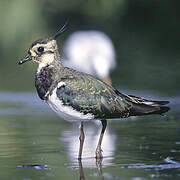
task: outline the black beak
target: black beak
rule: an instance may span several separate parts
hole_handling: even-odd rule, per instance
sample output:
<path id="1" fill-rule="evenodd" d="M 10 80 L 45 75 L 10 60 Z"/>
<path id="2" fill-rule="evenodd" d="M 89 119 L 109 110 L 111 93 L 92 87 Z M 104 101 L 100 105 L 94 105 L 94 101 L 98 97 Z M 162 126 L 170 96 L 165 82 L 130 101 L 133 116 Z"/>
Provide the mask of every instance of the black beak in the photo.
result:
<path id="1" fill-rule="evenodd" d="M 31 56 L 29 54 L 27 55 L 20 61 L 17 63 L 20 65 L 28 61 L 32 60 Z"/>

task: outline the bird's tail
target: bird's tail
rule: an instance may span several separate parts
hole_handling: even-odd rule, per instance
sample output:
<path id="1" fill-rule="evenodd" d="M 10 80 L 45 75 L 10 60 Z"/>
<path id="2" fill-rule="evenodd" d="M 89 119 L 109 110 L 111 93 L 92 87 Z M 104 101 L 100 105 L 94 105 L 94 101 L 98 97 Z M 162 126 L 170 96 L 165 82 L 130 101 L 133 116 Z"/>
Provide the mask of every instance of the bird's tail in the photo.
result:
<path id="1" fill-rule="evenodd" d="M 163 106 L 169 103 L 169 101 L 157 101 L 149 100 L 134 96 L 130 95 L 127 95 L 134 100 L 133 106 L 131 110 L 131 116 L 143 115 L 152 114 L 162 114 L 168 111 L 169 111 L 170 108 L 166 106 Z"/>

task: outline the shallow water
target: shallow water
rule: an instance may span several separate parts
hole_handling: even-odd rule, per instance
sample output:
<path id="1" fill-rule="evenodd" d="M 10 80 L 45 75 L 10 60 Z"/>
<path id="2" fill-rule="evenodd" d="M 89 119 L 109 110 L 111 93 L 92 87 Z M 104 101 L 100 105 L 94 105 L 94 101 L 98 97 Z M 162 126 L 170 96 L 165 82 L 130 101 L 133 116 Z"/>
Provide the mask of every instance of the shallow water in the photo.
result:
<path id="1" fill-rule="evenodd" d="M 0 92 L 0 169 L 1 179 L 6 180 L 23 180 L 50 179 L 54 180 L 59 179 L 93 179 L 121 179 L 142 180 L 154 178 L 155 179 L 180 179 L 180 97 L 164 97 L 165 100 L 171 100 L 171 109 L 165 116 L 152 115 L 144 117 L 136 117 L 120 120 L 108 121 L 108 126 L 103 143 L 103 149 L 104 159 L 100 162 L 96 162 L 94 151 L 97 143 L 97 140 L 101 127 L 99 122 L 87 122 L 83 125 L 86 137 L 85 142 L 82 161 L 78 161 L 77 157 L 79 141 L 78 139 L 79 133 L 79 122 L 70 123 L 63 120 L 58 117 L 50 110 L 48 106 L 41 102 L 35 93 L 20 93 Z M 153 97 L 157 99 L 155 96 L 144 92 L 145 97 Z"/>

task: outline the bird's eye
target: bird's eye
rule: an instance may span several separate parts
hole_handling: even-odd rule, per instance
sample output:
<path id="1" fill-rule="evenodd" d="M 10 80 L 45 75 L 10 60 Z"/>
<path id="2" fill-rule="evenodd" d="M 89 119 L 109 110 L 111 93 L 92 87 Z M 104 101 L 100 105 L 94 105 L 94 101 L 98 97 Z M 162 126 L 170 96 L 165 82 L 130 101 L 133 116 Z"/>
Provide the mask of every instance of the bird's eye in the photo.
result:
<path id="1" fill-rule="evenodd" d="M 38 52 L 43 52 L 44 51 L 44 47 L 38 47 L 37 51 L 38 49 Z"/>

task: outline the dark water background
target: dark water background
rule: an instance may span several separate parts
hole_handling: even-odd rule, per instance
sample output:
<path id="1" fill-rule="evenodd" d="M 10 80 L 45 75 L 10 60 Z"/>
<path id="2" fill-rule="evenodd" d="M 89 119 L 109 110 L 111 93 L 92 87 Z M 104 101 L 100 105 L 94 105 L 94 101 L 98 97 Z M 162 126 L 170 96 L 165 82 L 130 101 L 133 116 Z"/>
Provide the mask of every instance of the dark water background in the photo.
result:
<path id="1" fill-rule="evenodd" d="M 0 92 L 0 170 L 1 178 L 5 180 L 22 180 L 50 179 L 54 180 L 59 179 L 79 179 L 80 176 L 86 179 L 130 179 L 134 180 L 155 179 L 180 179 L 180 113 L 179 109 L 180 103 L 180 97 L 164 97 L 164 99 L 172 101 L 170 105 L 171 109 L 166 115 L 162 116 L 153 115 L 142 117 L 134 117 L 126 119 L 120 119 L 108 122 L 108 126 L 103 143 L 103 150 L 104 158 L 101 163 L 96 161 L 94 152 L 100 130 L 100 123 L 96 122 L 85 122 L 84 127 L 86 137 L 85 142 L 82 161 L 80 163 L 77 159 L 79 140 L 78 141 L 79 131 L 79 123 L 72 123 L 64 121 L 55 115 L 45 104 L 40 101 L 35 93 L 20 93 Z M 157 98 L 156 96 L 150 94 L 148 95 Z M 143 95 L 147 98 L 147 92 Z"/>

